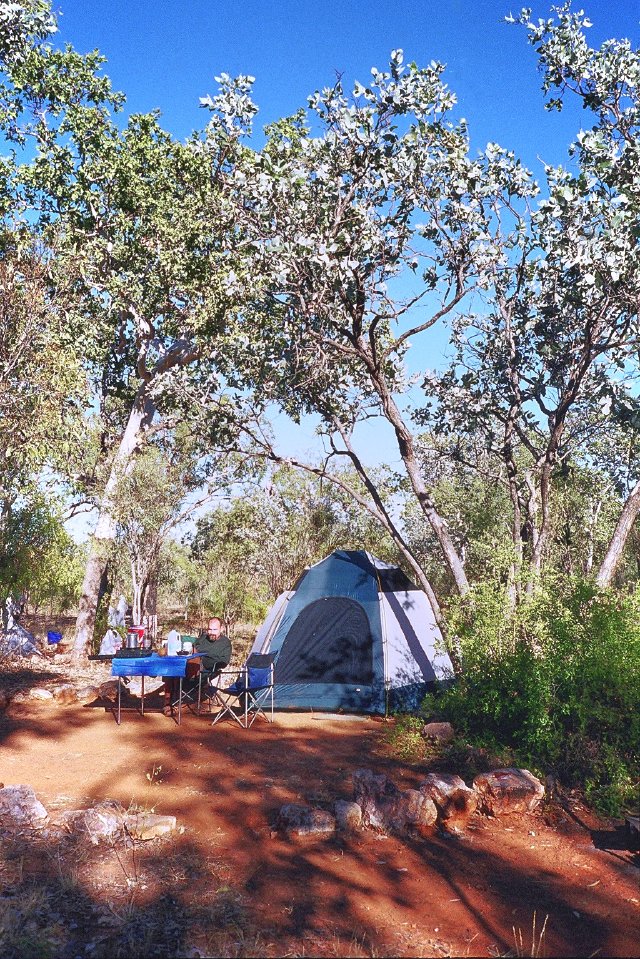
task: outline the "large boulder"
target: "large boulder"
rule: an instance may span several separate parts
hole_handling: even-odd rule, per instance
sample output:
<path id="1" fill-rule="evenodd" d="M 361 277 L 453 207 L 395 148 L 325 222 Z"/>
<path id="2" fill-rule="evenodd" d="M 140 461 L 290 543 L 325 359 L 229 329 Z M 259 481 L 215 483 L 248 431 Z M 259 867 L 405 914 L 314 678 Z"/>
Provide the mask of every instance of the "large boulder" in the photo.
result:
<path id="1" fill-rule="evenodd" d="M 385 831 L 402 832 L 412 827 L 430 827 L 436 822 L 437 812 L 435 805 L 429 797 L 414 789 L 401 790 L 383 774 L 376 774 L 367 769 L 355 770 L 353 775 L 354 801 L 362 808 L 362 823 Z"/>
<path id="2" fill-rule="evenodd" d="M 63 684 L 52 688 L 52 694 L 57 704 L 62 705 L 70 705 L 77 702 L 77 696 L 75 688 L 70 684 Z"/>
<path id="3" fill-rule="evenodd" d="M 89 840 L 91 844 L 112 843 L 131 839 L 145 841 L 168 835 L 176 829 L 176 817 L 156 815 L 146 812 L 126 812 L 118 802 L 106 800 L 87 809 L 68 810 L 58 814 L 55 818 L 54 825 L 65 831 Z"/>
<path id="4" fill-rule="evenodd" d="M 113 702 L 117 699 L 119 682 L 118 679 L 111 679 L 101 684 L 98 689 L 98 694 L 101 699 Z"/>
<path id="5" fill-rule="evenodd" d="M 285 832 L 289 835 L 295 835 L 302 836 L 329 833 L 335 832 L 336 821 L 333 815 L 323 810 L 305 805 L 289 803 L 282 806 L 279 813 L 276 828 Z"/>
<path id="6" fill-rule="evenodd" d="M 122 837 L 124 833 L 124 812 L 118 804 L 106 801 L 88 809 L 74 811 L 69 814 L 69 819 L 74 831 L 86 835 L 94 846 L 104 842 L 109 842 Z"/>
<path id="7" fill-rule="evenodd" d="M 441 822 L 449 827 L 453 827 L 463 825 L 478 806 L 479 797 L 476 791 L 468 787 L 460 777 L 455 775 L 439 773 L 429 773 L 419 786 L 420 792 L 429 797 L 434 803 L 438 812 L 438 817 Z"/>
<path id="8" fill-rule="evenodd" d="M 75 690 L 77 701 L 82 704 L 94 702 L 95 700 L 99 698 L 99 692 L 98 687 L 91 685 L 86 685 Z"/>
<path id="9" fill-rule="evenodd" d="M 473 782 L 473 788 L 479 794 L 481 810 L 493 816 L 530 812 L 534 810 L 543 798 L 545 791 L 544 785 L 529 770 L 516 768 L 504 768 L 477 775 Z"/>
<path id="10" fill-rule="evenodd" d="M 14 785 L 0 788 L 0 823 L 4 826 L 42 825 L 48 817 L 47 811 L 37 798 L 32 787 L 27 785 Z"/>

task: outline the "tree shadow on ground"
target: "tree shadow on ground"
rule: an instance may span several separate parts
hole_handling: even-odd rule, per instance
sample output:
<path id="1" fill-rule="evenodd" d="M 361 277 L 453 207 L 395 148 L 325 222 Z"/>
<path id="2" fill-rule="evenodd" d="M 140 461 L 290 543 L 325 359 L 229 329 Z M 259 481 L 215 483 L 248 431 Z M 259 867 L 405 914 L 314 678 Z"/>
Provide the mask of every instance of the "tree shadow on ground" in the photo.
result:
<path id="1" fill-rule="evenodd" d="M 126 955 L 129 931 L 148 917 L 176 916 L 172 942 L 147 929 L 150 955 L 175 955 L 177 946 L 194 945 L 228 955 L 409 955 L 487 955 L 490 947 L 504 953 L 513 948 L 513 928 L 530 936 L 534 911 L 540 924 L 547 914 L 546 952 L 557 955 L 621 954 L 630 938 L 631 920 L 622 916 L 619 895 L 608 880 L 592 887 L 571 875 L 571 867 L 543 869 L 524 837 L 515 857 L 502 843 L 497 824 L 461 840 L 431 836 L 382 837 L 371 831 L 325 839 L 294 840 L 273 831 L 279 808 L 286 802 L 303 802 L 330 809 L 336 799 L 351 799 L 351 772 L 362 765 L 388 774 L 400 787 L 415 786 L 428 767 L 409 766 L 384 754 L 382 725 L 369 719 L 346 723 L 277 716 L 274 726 L 260 722 L 248 731 L 228 722 L 212 728 L 209 719 L 185 714 L 182 727 L 161 716 L 126 713 L 119 728 L 110 716 L 91 710 L 72 709 L 66 723 L 73 745 L 83 751 L 90 742 L 96 753 L 86 753 L 84 790 L 93 802 L 111 798 L 175 815 L 187 831 L 168 842 L 145 847 L 136 880 L 136 897 L 117 930 L 106 941 L 112 955 Z M 124 879 L 115 891 L 100 885 L 98 875 L 86 874 L 82 888 L 88 910 L 115 895 L 121 912 L 130 888 Z M 48 717 L 55 737 L 60 731 L 57 721 Z"/>
<path id="2" fill-rule="evenodd" d="M 610 853 L 626 865 L 640 869 L 640 850 L 633 847 L 631 837 L 626 825 L 622 824 L 612 829 L 590 831 L 591 839 L 595 848 Z M 633 855 L 628 856 L 629 850 L 633 850 Z"/>

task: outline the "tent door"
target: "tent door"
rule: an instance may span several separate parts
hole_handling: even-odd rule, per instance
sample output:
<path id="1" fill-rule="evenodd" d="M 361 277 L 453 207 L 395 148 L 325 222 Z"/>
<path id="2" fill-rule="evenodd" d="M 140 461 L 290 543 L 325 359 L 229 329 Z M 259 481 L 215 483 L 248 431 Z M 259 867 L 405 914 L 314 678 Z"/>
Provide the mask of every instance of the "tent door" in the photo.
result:
<path id="1" fill-rule="evenodd" d="M 343 597 L 324 597 L 311 603 L 300 612 L 289 630 L 280 650 L 275 670 L 275 684 L 304 683 L 324 683 L 373 685 L 372 635 L 368 618 L 364 608 L 356 601 Z"/>

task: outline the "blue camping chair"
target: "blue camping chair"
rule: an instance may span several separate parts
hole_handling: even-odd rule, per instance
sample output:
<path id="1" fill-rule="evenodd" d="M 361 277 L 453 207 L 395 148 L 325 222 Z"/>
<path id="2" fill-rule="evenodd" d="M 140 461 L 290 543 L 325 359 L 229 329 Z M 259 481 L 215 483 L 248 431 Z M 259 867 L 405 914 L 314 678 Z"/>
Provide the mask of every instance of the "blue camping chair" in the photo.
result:
<path id="1" fill-rule="evenodd" d="M 214 725 L 226 716 L 230 716 L 244 728 L 250 728 L 259 715 L 267 722 L 273 722 L 274 714 L 274 662 L 276 654 L 262 654 L 252 653 L 239 673 L 227 670 L 227 675 L 236 675 L 235 681 L 228 686 L 218 685 L 212 702 L 219 707 L 212 724 Z M 225 676 L 224 670 L 219 676 Z"/>

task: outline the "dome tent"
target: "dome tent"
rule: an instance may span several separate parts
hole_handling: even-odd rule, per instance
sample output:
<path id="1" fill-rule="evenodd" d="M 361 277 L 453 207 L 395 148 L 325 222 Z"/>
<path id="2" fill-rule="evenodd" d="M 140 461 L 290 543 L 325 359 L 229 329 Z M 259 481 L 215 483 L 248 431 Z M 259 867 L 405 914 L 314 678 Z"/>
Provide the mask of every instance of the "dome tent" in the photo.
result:
<path id="1" fill-rule="evenodd" d="M 364 551 L 337 551 L 304 572 L 293 588 L 279 596 L 253 642 L 252 652 L 278 654 L 275 663 L 275 708 L 321 709 L 384 714 L 390 710 L 414 708 L 433 682 L 449 679 L 453 674 L 450 659 L 444 650 L 441 634 L 426 594 L 411 582 L 399 568 L 382 562 Z"/>

